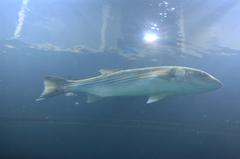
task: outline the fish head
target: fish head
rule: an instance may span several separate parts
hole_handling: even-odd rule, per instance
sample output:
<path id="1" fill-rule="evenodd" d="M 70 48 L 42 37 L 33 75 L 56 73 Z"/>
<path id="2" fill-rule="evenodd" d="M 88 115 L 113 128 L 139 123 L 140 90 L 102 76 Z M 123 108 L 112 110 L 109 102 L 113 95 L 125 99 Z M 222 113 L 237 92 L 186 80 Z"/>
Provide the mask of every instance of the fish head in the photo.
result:
<path id="1" fill-rule="evenodd" d="M 171 83 L 175 85 L 179 92 L 188 94 L 195 93 L 201 93 L 210 91 L 218 89 L 222 87 L 223 85 L 220 80 L 219 80 L 212 75 L 204 71 L 197 69 L 190 68 L 184 67 L 173 67 L 175 68 L 171 68 L 168 73 L 168 79 L 170 79 Z"/>
<path id="2" fill-rule="evenodd" d="M 183 72 L 182 75 L 185 82 L 191 90 L 197 92 L 201 93 L 202 92 L 206 92 L 218 89 L 222 87 L 223 85 L 220 80 L 215 77 L 212 75 L 204 71 L 198 69 L 186 68 L 178 71 Z"/>

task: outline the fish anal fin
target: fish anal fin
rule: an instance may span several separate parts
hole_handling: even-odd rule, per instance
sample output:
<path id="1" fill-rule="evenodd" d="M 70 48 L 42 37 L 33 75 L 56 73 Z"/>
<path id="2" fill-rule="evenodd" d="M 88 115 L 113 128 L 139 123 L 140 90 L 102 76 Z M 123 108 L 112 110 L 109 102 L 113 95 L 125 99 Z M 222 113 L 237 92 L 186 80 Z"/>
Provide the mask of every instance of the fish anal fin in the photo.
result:
<path id="1" fill-rule="evenodd" d="M 103 75 L 113 73 L 120 70 L 115 69 L 100 69 L 99 72 Z"/>
<path id="2" fill-rule="evenodd" d="M 90 94 L 88 94 L 87 99 L 87 103 L 93 103 L 98 101 L 102 99 L 102 97 Z"/>
<path id="3" fill-rule="evenodd" d="M 153 95 L 155 96 L 150 96 L 147 101 L 146 103 L 148 104 L 156 102 L 161 100 L 167 97 L 167 95 Z"/>

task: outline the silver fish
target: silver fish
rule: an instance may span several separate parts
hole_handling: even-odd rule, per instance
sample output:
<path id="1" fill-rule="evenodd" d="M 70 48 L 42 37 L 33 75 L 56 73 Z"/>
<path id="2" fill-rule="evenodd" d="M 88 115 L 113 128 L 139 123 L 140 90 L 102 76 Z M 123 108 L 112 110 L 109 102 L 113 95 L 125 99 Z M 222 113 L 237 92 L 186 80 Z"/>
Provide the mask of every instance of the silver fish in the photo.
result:
<path id="1" fill-rule="evenodd" d="M 132 69 L 122 70 L 100 70 L 101 75 L 95 77 L 79 80 L 66 80 L 62 78 L 51 76 L 45 77 L 44 84 L 45 87 L 40 97 L 35 101 L 39 101 L 53 96 L 61 94 L 68 94 L 87 93 L 88 97 L 87 102 L 89 103 L 94 102 L 100 99 L 105 97 L 120 96 L 145 96 L 149 97 L 147 101 L 148 105 L 150 103 L 156 102 L 169 96 L 195 94 L 207 92 L 218 89 L 218 88 L 222 87 L 222 83 L 216 78 L 208 73 L 201 70 L 187 67 L 177 66 L 163 66 L 159 67 L 149 67 Z"/>

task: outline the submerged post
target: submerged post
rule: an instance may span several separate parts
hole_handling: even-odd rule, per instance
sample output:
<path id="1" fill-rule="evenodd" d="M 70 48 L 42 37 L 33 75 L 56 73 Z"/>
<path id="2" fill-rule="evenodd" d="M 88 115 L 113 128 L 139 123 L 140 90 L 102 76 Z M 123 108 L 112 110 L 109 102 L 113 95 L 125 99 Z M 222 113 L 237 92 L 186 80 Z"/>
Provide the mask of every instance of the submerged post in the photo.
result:
<path id="1" fill-rule="evenodd" d="M 115 49 L 117 48 L 117 42 L 121 35 L 121 5 L 118 4 L 122 2 L 117 2 L 109 0 L 105 0 L 103 3 L 102 12 L 102 23 L 100 33 L 100 42 L 99 51 L 102 52 Z"/>

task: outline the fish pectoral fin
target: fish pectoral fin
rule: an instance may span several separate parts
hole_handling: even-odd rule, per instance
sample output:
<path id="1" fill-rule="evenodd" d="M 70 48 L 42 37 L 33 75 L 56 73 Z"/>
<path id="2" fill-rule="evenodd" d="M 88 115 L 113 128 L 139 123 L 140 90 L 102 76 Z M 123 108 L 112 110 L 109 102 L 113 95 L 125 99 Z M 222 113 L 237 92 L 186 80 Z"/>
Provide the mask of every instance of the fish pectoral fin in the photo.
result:
<path id="1" fill-rule="evenodd" d="M 146 103 L 148 104 L 156 102 L 165 98 L 166 97 L 168 96 L 166 95 L 158 95 L 154 96 L 150 96 L 147 101 Z"/>
<path id="2" fill-rule="evenodd" d="M 100 69 L 99 72 L 103 75 L 104 75 L 116 72 L 116 71 L 120 71 L 116 69 Z"/>
<path id="3" fill-rule="evenodd" d="M 93 103 L 102 99 L 102 97 L 90 94 L 88 94 L 87 99 L 87 103 Z"/>

